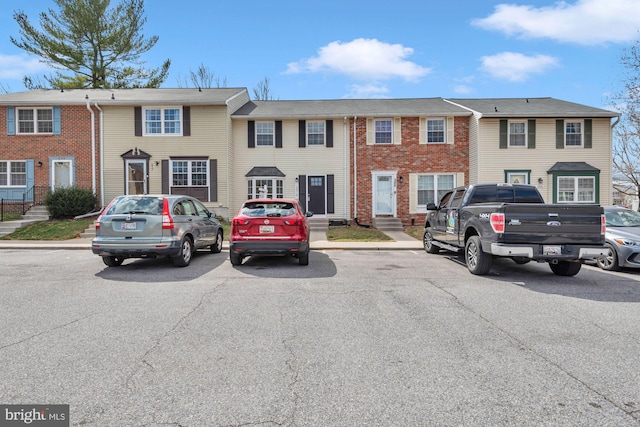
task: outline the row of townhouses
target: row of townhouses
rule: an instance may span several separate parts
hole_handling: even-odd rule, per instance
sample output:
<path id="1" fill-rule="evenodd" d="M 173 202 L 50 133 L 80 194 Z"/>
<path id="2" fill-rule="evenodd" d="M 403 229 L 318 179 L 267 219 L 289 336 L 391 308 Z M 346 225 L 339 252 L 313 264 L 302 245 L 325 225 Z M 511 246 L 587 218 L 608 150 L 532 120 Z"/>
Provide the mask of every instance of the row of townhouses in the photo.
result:
<path id="1" fill-rule="evenodd" d="M 102 207 L 120 194 L 166 193 L 194 195 L 223 218 L 233 216 L 244 200 L 260 196 L 298 198 L 316 217 L 370 223 L 381 217 L 398 218 L 406 225 L 423 223 L 428 202 L 436 202 L 443 193 L 456 186 L 482 182 L 530 183 L 537 186 L 548 203 L 598 203 L 604 205 L 612 203 L 612 129 L 619 115 L 614 112 L 550 98 L 466 99 L 421 98 L 401 99 L 251 101 L 246 88 L 221 88 L 213 89 L 110 89 L 38 90 L 0 95 L 0 158 L 0 199 L 32 199 L 35 189 L 77 186 L 94 190 Z"/>

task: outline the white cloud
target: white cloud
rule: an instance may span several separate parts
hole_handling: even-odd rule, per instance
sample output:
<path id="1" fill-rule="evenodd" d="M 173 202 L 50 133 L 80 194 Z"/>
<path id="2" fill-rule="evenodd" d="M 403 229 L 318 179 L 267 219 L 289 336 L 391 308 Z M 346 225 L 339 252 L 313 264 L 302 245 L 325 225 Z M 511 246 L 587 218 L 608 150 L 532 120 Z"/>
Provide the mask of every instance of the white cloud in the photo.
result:
<path id="1" fill-rule="evenodd" d="M 389 92 L 388 88 L 382 85 L 376 84 L 367 84 L 363 85 L 355 84 L 350 87 L 349 94 L 345 96 L 345 98 L 352 99 L 382 98 L 386 97 Z"/>
<path id="2" fill-rule="evenodd" d="M 473 92 L 473 88 L 470 87 L 466 85 L 464 85 L 458 84 L 460 85 L 455 85 L 453 89 L 454 93 L 463 95 L 467 95 Z"/>
<path id="3" fill-rule="evenodd" d="M 348 42 L 334 41 L 319 49 L 317 56 L 287 64 L 286 74 L 327 72 L 343 74 L 355 79 L 366 81 L 386 80 L 396 78 L 400 78 L 410 81 L 415 81 L 432 71 L 406 59 L 413 54 L 413 49 L 397 44 L 390 44 L 381 42 L 376 39 L 368 39 L 361 38 Z"/>
<path id="4" fill-rule="evenodd" d="M 525 38 L 546 38 L 559 41 L 586 45 L 613 42 L 621 43 L 633 40 L 637 37 L 640 26 L 640 8 L 637 0 L 578 0 L 573 3 L 561 1 L 552 6 L 538 8 L 527 5 L 503 4 L 496 6 L 494 13 L 484 19 L 476 19 L 472 23 L 480 28 L 499 31 L 509 36 L 519 36 Z"/>
<path id="5" fill-rule="evenodd" d="M 521 53 L 509 52 L 504 52 L 494 55 L 481 57 L 482 64 L 480 69 L 485 72 L 496 78 L 503 79 L 514 82 L 518 82 L 525 81 L 532 74 L 541 74 L 551 68 L 559 65 L 559 61 L 554 57 L 543 55 L 527 56 Z"/>
<path id="6" fill-rule="evenodd" d="M 49 70 L 47 66 L 35 58 L 31 58 L 21 55 L 6 55 L 0 54 L 0 78 L 5 79 L 21 79 L 26 75 L 42 72 Z"/>

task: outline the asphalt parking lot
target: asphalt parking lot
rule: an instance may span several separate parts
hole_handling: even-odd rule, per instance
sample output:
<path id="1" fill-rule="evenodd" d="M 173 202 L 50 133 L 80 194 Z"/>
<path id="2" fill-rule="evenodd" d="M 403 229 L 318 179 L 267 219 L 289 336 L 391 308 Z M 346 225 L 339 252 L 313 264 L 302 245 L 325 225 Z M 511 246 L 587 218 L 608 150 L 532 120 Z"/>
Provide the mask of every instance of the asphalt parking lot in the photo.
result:
<path id="1" fill-rule="evenodd" d="M 198 253 L 189 267 L 177 268 L 168 260 L 127 260 L 121 268 L 108 268 L 88 250 L 0 250 L 0 404 L 70 404 L 71 425 L 104 426 L 241 426 L 391 426 L 423 425 L 562 426 L 640 426 L 640 378 L 637 360 L 640 353 L 640 274 L 633 271 L 609 273 L 587 266 L 574 278 L 555 276 L 545 264 L 520 265 L 501 259 L 488 276 L 478 277 L 447 255 L 430 255 L 418 250 L 314 250 L 308 267 L 299 266 L 293 258 L 251 258 L 238 268 L 231 267 L 226 250 L 220 254 Z"/>

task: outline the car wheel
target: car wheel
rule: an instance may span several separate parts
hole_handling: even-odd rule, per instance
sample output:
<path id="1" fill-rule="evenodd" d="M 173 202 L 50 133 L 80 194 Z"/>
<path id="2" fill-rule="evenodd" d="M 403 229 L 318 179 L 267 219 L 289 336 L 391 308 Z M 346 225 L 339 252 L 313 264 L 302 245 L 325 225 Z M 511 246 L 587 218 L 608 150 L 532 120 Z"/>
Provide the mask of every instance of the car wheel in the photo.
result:
<path id="1" fill-rule="evenodd" d="M 602 258 L 598 258 L 596 261 L 597 266 L 604 270 L 613 271 L 618 270 L 618 260 L 617 253 L 613 247 L 613 246 L 608 243 L 605 244 L 608 248 L 608 252 L 606 256 Z"/>
<path id="2" fill-rule="evenodd" d="M 240 254 L 232 252 L 230 252 L 230 261 L 233 266 L 238 266 L 242 264 L 243 258 Z"/>
<path id="3" fill-rule="evenodd" d="M 214 244 L 210 246 L 211 253 L 220 253 L 222 249 L 223 241 L 223 231 L 219 230 L 216 236 L 216 239 Z"/>
<path id="4" fill-rule="evenodd" d="M 482 251 L 481 241 L 479 236 L 471 236 L 467 241 L 465 247 L 465 260 L 468 270 L 475 275 L 483 275 L 488 273 L 491 268 L 492 262 L 492 256 Z"/>
<path id="5" fill-rule="evenodd" d="M 123 262 L 125 258 L 121 257 L 111 256 L 103 256 L 102 259 L 105 265 L 109 266 L 110 267 L 116 267 L 120 266 Z"/>
<path id="6" fill-rule="evenodd" d="M 184 237 L 181 243 L 180 253 L 176 256 L 172 258 L 173 262 L 174 262 L 175 266 L 181 267 L 185 267 L 189 265 L 191 261 L 193 253 L 193 245 L 191 239 L 188 237 Z"/>
<path id="7" fill-rule="evenodd" d="M 309 250 L 306 251 L 298 254 L 299 265 L 306 266 L 309 264 Z"/>
<path id="8" fill-rule="evenodd" d="M 556 264 L 550 264 L 550 267 L 554 274 L 561 276 L 573 276 L 577 274 L 580 270 L 582 264 L 578 262 L 560 261 Z"/>
<path id="9" fill-rule="evenodd" d="M 430 230 L 426 230 L 424 233 L 423 238 L 423 242 L 424 250 L 428 253 L 432 254 L 436 254 L 440 252 L 440 247 L 436 245 L 433 244 L 433 238 L 432 234 Z"/>

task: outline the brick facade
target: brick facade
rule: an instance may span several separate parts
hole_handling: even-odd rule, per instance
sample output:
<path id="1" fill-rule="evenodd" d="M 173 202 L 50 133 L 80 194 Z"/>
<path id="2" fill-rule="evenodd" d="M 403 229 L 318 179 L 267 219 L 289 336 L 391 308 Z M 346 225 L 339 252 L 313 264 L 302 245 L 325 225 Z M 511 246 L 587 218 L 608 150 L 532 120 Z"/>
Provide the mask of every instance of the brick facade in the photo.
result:
<path id="1" fill-rule="evenodd" d="M 457 185 L 468 184 L 469 168 L 469 117 L 454 117 L 454 144 L 419 144 L 420 117 L 401 117 L 402 142 L 397 145 L 367 145 L 367 118 L 356 118 L 356 162 L 354 166 L 353 141 L 353 118 L 350 123 L 351 165 L 350 177 L 353 187 L 354 179 L 354 170 L 357 170 L 357 206 L 354 207 L 354 191 L 351 195 L 352 210 L 360 223 L 371 223 L 373 219 L 372 205 L 373 201 L 373 186 L 372 171 L 388 171 L 397 173 L 396 216 L 401 219 L 404 225 L 419 224 L 424 223 L 426 213 L 410 213 L 410 191 L 418 191 L 410 188 L 409 175 L 415 173 L 464 173 L 465 183 L 458 182 Z"/>

